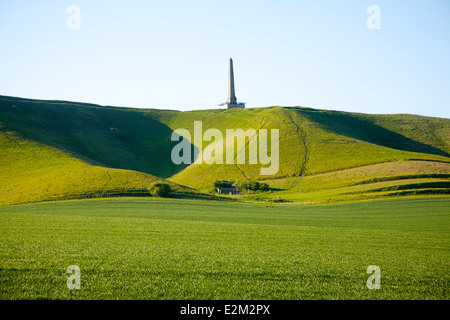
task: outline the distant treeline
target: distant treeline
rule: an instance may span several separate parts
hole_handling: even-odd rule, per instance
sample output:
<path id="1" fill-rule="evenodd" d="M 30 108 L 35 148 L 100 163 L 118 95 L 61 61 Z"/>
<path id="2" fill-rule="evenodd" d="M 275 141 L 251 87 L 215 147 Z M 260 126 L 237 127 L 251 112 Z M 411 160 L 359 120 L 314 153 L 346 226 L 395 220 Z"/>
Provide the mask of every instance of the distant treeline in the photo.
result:
<path id="1" fill-rule="evenodd" d="M 246 181 L 236 181 L 220 180 L 216 180 L 214 183 L 214 188 L 217 189 L 231 188 L 235 188 L 241 191 L 268 191 L 270 186 L 266 183 L 261 183 L 257 181 L 250 180 Z"/>

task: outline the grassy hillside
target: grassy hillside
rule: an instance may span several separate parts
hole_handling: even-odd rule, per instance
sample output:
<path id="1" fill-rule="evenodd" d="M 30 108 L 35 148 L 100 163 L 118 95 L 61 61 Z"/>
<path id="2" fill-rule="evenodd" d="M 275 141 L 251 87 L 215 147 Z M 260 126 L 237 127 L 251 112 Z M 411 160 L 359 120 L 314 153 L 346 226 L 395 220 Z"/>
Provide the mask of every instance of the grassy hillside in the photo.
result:
<path id="1" fill-rule="evenodd" d="M 280 128 L 280 170 L 276 176 L 265 177 L 259 175 L 259 165 L 192 165 L 170 178 L 173 181 L 206 191 L 211 188 L 213 181 L 223 179 L 244 181 L 249 180 L 267 181 L 272 189 L 271 193 L 245 195 L 240 197 L 252 201 L 272 201 L 279 198 L 296 203 L 317 203 L 360 200 L 384 197 L 406 196 L 449 193 L 450 160 L 448 156 L 450 131 L 450 120 L 407 115 L 369 115 L 301 108 L 286 108 L 274 107 L 261 109 L 214 111 L 204 114 L 204 123 L 221 124 L 221 119 L 225 118 L 230 119 L 227 124 L 233 128 L 242 127 L 267 128 Z M 163 119 L 171 127 L 183 121 L 177 120 L 185 115 L 174 114 L 170 120 Z M 384 190 L 374 182 L 389 180 Z M 413 179 L 425 177 L 429 180 L 412 181 Z M 251 119 L 251 124 L 243 123 L 243 119 Z M 353 189 L 340 189 L 353 186 Z"/>
<path id="2" fill-rule="evenodd" d="M 25 138 L 75 153 L 93 161 L 112 168 L 128 169 L 147 173 L 166 178 L 182 168 L 173 164 L 170 160 L 170 151 L 175 143 L 170 141 L 170 135 L 172 130 L 162 123 L 142 114 L 135 109 L 106 107 L 94 105 L 59 101 L 41 101 L 2 97 L 0 95 L 0 123 L 8 130 L 20 133 Z"/>
<path id="3" fill-rule="evenodd" d="M 269 178 L 298 177 L 387 162 L 415 160 L 449 161 L 448 154 L 437 147 L 443 144 L 448 148 L 448 140 L 434 141 L 429 145 L 413 140 L 367 121 L 360 120 L 357 115 L 347 113 L 316 110 L 301 108 L 285 108 L 276 107 L 261 109 L 247 109 L 245 113 L 239 110 L 231 110 L 212 112 L 203 115 L 204 128 L 215 127 L 222 129 L 222 114 L 229 119 L 224 125 L 233 128 L 252 128 L 280 129 L 280 171 L 273 177 L 264 177 L 259 175 L 260 165 L 217 166 L 213 165 L 193 165 L 170 178 L 178 183 L 189 182 L 190 187 L 207 188 L 216 179 L 232 179 L 243 180 L 252 179 L 256 180 Z M 436 119 L 442 123 L 441 131 L 450 133 L 449 120 Z M 169 120 L 167 125 L 175 127 Z M 201 175 L 202 179 L 192 179 Z M 425 124 L 421 130 L 428 129 Z M 178 124 L 183 121 L 172 121 Z"/>
<path id="4" fill-rule="evenodd" d="M 0 205 L 7 205 L 43 201 L 66 199 L 113 196 L 149 196 L 148 189 L 154 182 L 163 182 L 164 180 L 146 173 L 128 170 L 110 168 L 93 164 L 94 162 L 82 156 L 31 140 L 26 139 L 14 131 L 10 131 L 0 124 L 0 182 Z M 195 191 L 171 182 L 164 182 L 170 184 L 176 196 L 198 195 Z"/>
<path id="5" fill-rule="evenodd" d="M 36 194 L 31 199 L 49 198 L 53 194 L 76 196 L 83 193 L 100 194 L 99 190 L 141 189 L 144 184 L 131 181 L 161 178 L 202 191 L 210 191 L 215 180 L 221 179 L 238 181 L 259 180 L 269 182 L 272 193 L 243 195 L 242 200 L 269 201 L 279 197 L 294 202 L 325 202 L 341 200 L 357 200 L 388 196 L 449 193 L 448 178 L 450 174 L 450 120 L 411 115 L 372 115 L 294 107 L 289 108 L 277 107 L 234 110 L 206 110 L 183 112 L 164 110 L 123 108 L 62 101 L 42 101 L 0 96 L 1 164 L 4 169 L 3 177 L 8 177 L 2 188 L 8 192 L 6 203 L 20 203 L 22 198 L 17 194 L 20 189 L 25 194 Z M 203 130 L 218 128 L 224 135 L 224 141 L 213 141 L 227 150 L 235 146 L 233 142 L 225 139 L 226 129 L 279 129 L 280 143 L 280 166 L 276 175 L 263 177 L 260 173 L 261 164 L 208 164 L 174 165 L 171 160 L 171 150 L 177 143 L 170 140 L 173 129 L 182 128 L 190 130 L 192 138 L 194 121 L 202 120 Z M 236 150 L 235 156 L 245 150 Z M 203 142 L 204 149 L 210 142 Z M 201 147 L 190 141 L 196 148 Z"/>
<path id="6" fill-rule="evenodd" d="M 148 189 L 154 182 L 163 182 L 163 180 L 148 174 L 129 170 L 107 168 L 90 164 L 70 154 L 49 146 L 20 138 L 12 132 L 2 131 L 3 133 L 0 137 L 0 144 L 1 148 L 0 157 L 0 205 L 5 205 L 43 201 L 66 199 L 114 196 L 149 196 Z M 187 196 L 195 191 L 170 182 L 164 182 L 170 184 L 176 195 L 183 195 Z"/>
<path id="7" fill-rule="evenodd" d="M 296 204 L 316 204 L 333 203 L 337 201 L 349 201 L 374 199 L 390 197 L 407 196 L 442 195 L 448 195 L 450 190 L 450 163 L 427 161 L 405 161 L 401 162 L 389 162 L 330 172 L 321 174 L 306 176 L 299 178 L 292 177 L 273 180 L 270 180 L 271 192 L 245 194 L 241 196 L 247 201 L 275 201 L 288 202 Z"/>

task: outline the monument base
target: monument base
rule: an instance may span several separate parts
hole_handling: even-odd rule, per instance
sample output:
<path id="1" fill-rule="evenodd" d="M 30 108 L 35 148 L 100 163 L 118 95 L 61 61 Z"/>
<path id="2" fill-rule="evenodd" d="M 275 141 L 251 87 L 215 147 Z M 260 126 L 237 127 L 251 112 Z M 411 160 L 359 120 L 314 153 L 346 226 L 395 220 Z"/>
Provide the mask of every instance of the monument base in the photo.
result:
<path id="1" fill-rule="evenodd" d="M 230 104 L 226 103 L 225 104 L 221 104 L 220 107 L 222 109 L 226 109 L 241 108 L 245 108 L 245 103 Z"/>

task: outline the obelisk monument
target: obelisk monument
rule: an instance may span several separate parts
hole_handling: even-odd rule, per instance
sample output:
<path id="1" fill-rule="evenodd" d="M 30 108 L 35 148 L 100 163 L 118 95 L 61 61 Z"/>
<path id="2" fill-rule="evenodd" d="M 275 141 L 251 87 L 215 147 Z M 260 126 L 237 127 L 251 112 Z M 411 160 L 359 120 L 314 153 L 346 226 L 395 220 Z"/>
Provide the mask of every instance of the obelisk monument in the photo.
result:
<path id="1" fill-rule="evenodd" d="M 229 62 L 229 84 L 228 82 L 229 91 L 227 103 L 230 104 L 237 104 L 237 100 L 235 95 L 234 76 L 233 65 L 233 61 L 230 57 Z"/>
<path id="2" fill-rule="evenodd" d="M 233 65 L 233 61 L 231 57 L 229 60 L 229 64 L 228 85 L 228 98 L 226 103 L 223 103 L 219 105 L 220 107 L 225 109 L 238 108 L 245 108 L 245 103 L 238 103 L 237 100 L 235 93 L 234 72 Z"/>

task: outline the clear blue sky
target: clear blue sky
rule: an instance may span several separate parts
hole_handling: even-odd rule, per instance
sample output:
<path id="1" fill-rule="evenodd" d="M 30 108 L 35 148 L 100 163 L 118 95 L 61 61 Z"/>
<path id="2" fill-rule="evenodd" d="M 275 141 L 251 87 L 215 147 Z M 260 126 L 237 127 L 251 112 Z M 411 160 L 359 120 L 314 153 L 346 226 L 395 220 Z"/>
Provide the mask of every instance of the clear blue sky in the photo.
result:
<path id="1" fill-rule="evenodd" d="M 175 1 L 98 1 L 66 0 L 44 1 L 2 0 L 0 6 L 0 94 L 30 98 L 80 101 L 105 105 L 184 110 L 215 108 L 227 99 L 227 77 L 229 56 L 234 59 L 237 101 L 247 102 L 247 107 L 282 106 L 298 106 L 370 113 L 409 113 L 450 118 L 450 1 L 385 0 L 303 1 L 299 0 Z M 77 5 L 81 11 L 81 29 L 70 30 L 65 23 L 70 15 L 66 12 L 68 5 Z M 380 6 L 381 30 L 369 30 L 365 23 L 370 15 L 366 12 L 369 5 Z"/>

